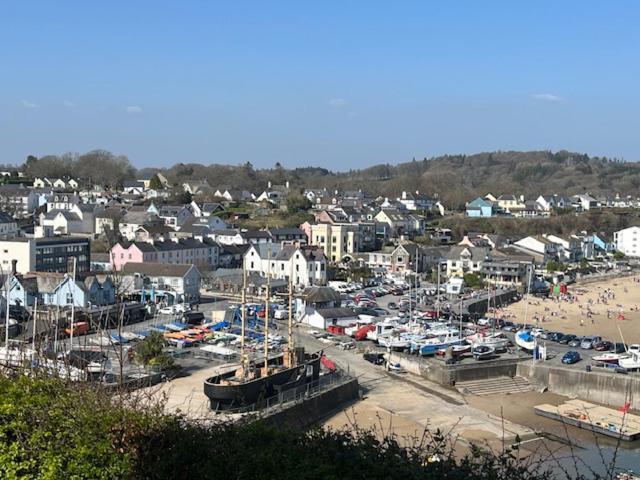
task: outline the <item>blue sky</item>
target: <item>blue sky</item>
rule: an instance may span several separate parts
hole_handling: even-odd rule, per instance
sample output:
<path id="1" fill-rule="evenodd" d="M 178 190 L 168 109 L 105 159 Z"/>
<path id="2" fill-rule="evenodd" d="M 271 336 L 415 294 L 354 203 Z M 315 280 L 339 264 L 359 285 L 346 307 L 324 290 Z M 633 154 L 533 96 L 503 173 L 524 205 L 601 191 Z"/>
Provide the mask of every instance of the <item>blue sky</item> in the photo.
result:
<path id="1" fill-rule="evenodd" d="M 468 153 L 492 150 L 563 149 L 640 161 L 639 109 L 640 47 L 640 4 L 632 1 L 493 2 L 259 1 L 135 1 L 81 2 L 25 1 L 0 2 L 0 163 L 21 163 L 28 154 L 82 152 L 99 147 L 127 155 L 136 166 L 167 166 L 177 162 L 234 163 L 249 161 L 262 168 L 281 162 L 285 167 L 314 165 L 340 170 L 447 153 Z"/>

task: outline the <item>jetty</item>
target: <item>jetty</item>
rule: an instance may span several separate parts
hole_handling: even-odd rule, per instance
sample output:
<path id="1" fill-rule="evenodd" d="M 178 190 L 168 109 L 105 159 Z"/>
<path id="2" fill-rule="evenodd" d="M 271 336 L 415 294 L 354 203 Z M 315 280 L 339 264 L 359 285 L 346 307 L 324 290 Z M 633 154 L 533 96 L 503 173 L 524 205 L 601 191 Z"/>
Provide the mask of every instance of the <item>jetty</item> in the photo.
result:
<path id="1" fill-rule="evenodd" d="M 549 404 L 543 404 L 534 407 L 535 414 L 563 422 L 567 424 L 626 441 L 633 441 L 640 438 L 640 416 L 626 412 L 622 409 L 617 410 L 575 399 L 556 406 Z"/>

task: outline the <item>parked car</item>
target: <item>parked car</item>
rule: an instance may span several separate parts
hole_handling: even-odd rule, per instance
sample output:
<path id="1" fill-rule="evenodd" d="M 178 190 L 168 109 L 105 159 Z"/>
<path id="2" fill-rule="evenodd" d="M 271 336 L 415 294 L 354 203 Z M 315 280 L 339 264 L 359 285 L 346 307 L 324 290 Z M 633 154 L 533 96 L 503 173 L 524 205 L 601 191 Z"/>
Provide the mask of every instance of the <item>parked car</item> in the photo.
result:
<path id="1" fill-rule="evenodd" d="M 502 330 L 511 332 L 515 331 L 515 326 L 513 322 L 509 321 L 505 321 L 502 327 Z"/>
<path id="2" fill-rule="evenodd" d="M 89 333 L 89 323 L 87 322 L 75 322 L 73 325 L 73 334 L 76 335 L 85 335 Z M 71 328 L 70 326 L 66 328 L 65 327 L 65 332 L 67 335 L 71 335 Z"/>
<path id="3" fill-rule="evenodd" d="M 604 340 L 601 341 L 596 343 L 595 343 L 593 347 L 595 351 L 610 351 L 613 347 L 614 346 L 612 342 Z"/>
<path id="4" fill-rule="evenodd" d="M 392 302 L 390 302 L 387 306 L 388 309 L 392 310 L 396 310 L 398 309 L 398 305 L 396 303 Z"/>
<path id="5" fill-rule="evenodd" d="M 547 335 L 547 339 L 551 341 L 558 342 L 559 338 L 560 340 L 564 334 L 563 334 L 560 332 L 552 332 Z"/>
<path id="6" fill-rule="evenodd" d="M 580 354 L 576 351 L 568 351 L 562 358 L 562 363 L 565 364 L 574 364 L 581 360 L 581 358 Z"/>
<path id="7" fill-rule="evenodd" d="M 377 353 L 369 352 L 363 354 L 363 359 L 375 365 L 381 365 L 385 363 L 384 354 L 382 353 Z"/>
<path id="8" fill-rule="evenodd" d="M 190 325 L 200 325 L 205 321 L 205 316 L 203 312 L 197 311 L 191 311 L 182 313 L 182 321 Z"/>
<path id="9" fill-rule="evenodd" d="M 602 340 L 601 337 L 597 336 L 588 336 L 583 338 L 580 344 L 580 348 L 585 349 L 592 349 L 594 346 L 596 344 Z"/>
<path id="10" fill-rule="evenodd" d="M 558 340 L 558 343 L 566 345 L 577 338 L 577 336 L 573 334 L 564 334 L 563 337 Z"/>
<path id="11" fill-rule="evenodd" d="M 568 342 L 567 345 L 574 348 L 576 347 L 580 347 L 582 341 L 582 337 L 576 336 L 576 337 Z"/>
<path id="12" fill-rule="evenodd" d="M 627 346 L 623 343 L 615 343 L 615 344 L 612 350 L 616 353 L 623 353 L 627 351 Z"/>
<path id="13" fill-rule="evenodd" d="M 159 309 L 158 310 L 157 312 L 160 314 L 167 315 L 172 315 L 178 312 L 173 304 L 172 306 L 166 306 Z"/>

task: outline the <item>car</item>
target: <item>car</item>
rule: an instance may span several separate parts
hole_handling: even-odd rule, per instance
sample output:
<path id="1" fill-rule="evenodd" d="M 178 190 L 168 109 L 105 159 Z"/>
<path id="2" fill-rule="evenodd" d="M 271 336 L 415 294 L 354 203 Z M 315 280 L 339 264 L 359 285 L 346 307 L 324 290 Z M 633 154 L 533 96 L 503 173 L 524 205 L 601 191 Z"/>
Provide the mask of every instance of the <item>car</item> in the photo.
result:
<path id="1" fill-rule="evenodd" d="M 363 354 L 363 359 L 375 365 L 382 365 L 385 363 L 384 354 L 382 353 L 378 353 L 368 352 Z"/>
<path id="2" fill-rule="evenodd" d="M 578 336 L 576 336 L 576 337 L 568 342 L 567 345 L 574 348 L 576 347 L 580 347 L 582 341 L 582 337 Z"/>
<path id="3" fill-rule="evenodd" d="M 558 341 L 558 343 L 565 345 L 569 344 L 569 343 L 577 338 L 577 336 L 573 334 L 564 334 Z"/>
<path id="4" fill-rule="evenodd" d="M 533 337 L 542 338 L 546 339 L 547 332 L 542 328 L 536 327 L 531 329 L 531 334 Z"/>
<path id="5" fill-rule="evenodd" d="M 376 307 L 372 309 L 380 315 L 380 316 L 384 316 L 389 314 L 389 311 L 379 307 Z"/>
<path id="6" fill-rule="evenodd" d="M 582 339 L 582 340 L 580 344 L 580 348 L 585 349 L 592 349 L 596 344 L 602 340 L 601 337 L 597 336 L 587 336 Z"/>
<path id="7" fill-rule="evenodd" d="M 503 331 L 512 332 L 516 331 L 516 327 L 514 323 L 506 320 L 502 328 Z"/>
<path id="8" fill-rule="evenodd" d="M 613 347 L 614 346 L 612 342 L 604 340 L 594 344 L 593 349 L 597 351 L 610 351 Z"/>
<path id="9" fill-rule="evenodd" d="M 555 332 L 551 332 L 543 330 L 537 335 L 539 339 L 547 340 L 551 340 L 550 335 L 551 335 Z"/>
<path id="10" fill-rule="evenodd" d="M 574 364 L 581 360 L 581 358 L 580 354 L 576 351 L 567 351 L 569 352 L 565 353 L 561 360 L 563 364 Z"/>
<path id="11" fill-rule="evenodd" d="M 613 348 L 613 352 L 618 353 L 623 353 L 627 351 L 627 346 L 623 343 L 615 343 Z"/>
<path id="12" fill-rule="evenodd" d="M 388 309 L 391 310 L 396 310 L 398 309 L 398 305 L 395 303 L 394 302 L 390 302 L 387 306 Z"/>
<path id="13" fill-rule="evenodd" d="M 279 309 L 274 312 L 273 318 L 279 320 L 287 319 L 289 315 L 289 313 L 288 309 Z"/>
<path id="14" fill-rule="evenodd" d="M 354 313 L 357 315 L 368 315 L 373 316 L 378 318 L 379 314 L 376 310 L 377 309 L 366 307 L 358 307 L 354 309 Z"/>
<path id="15" fill-rule="evenodd" d="M 550 332 L 552 333 L 548 333 L 547 338 L 548 340 L 556 342 L 564 335 L 560 332 Z"/>
<path id="16" fill-rule="evenodd" d="M 157 312 L 160 314 L 167 315 L 172 315 L 178 312 L 177 311 L 175 308 L 176 307 L 172 305 L 170 306 L 166 306 L 159 309 L 158 310 Z"/>

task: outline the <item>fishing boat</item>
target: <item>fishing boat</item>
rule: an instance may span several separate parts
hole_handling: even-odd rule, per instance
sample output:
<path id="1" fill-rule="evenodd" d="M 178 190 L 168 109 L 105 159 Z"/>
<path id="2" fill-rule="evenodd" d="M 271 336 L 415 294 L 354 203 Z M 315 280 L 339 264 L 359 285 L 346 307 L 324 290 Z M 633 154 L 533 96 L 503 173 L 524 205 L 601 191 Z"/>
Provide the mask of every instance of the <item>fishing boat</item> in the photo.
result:
<path id="1" fill-rule="evenodd" d="M 383 336 L 391 332 L 391 331 L 399 326 L 398 322 L 393 321 L 389 321 L 385 320 L 385 321 L 375 324 L 375 329 L 367 332 L 366 337 L 369 341 L 370 340 L 377 342 L 379 337 Z"/>
<path id="2" fill-rule="evenodd" d="M 618 365 L 620 358 L 625 355 L 614 353 L 602 353 L 604 354 L 597 355 L 592 357 L 592 360 L 599 363 L 603 363 L 607 364 Z"/>
<path id="3" fill-rule="evenodd" d="M 482 360 L 486 359 L 490 357 L 495 353 L 495 349 L 492 347 L 483 345 L 472 347 L 472 354 L 475 360 Z"/>
<path id="4" fill-rule="evenodd" d="M 522 330 L 515 333 L 515 342 L 517 346 L 524 350 L 532 352 L 535 348 L 536 344 L 536 339 L 529 330 Z"/>

